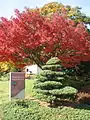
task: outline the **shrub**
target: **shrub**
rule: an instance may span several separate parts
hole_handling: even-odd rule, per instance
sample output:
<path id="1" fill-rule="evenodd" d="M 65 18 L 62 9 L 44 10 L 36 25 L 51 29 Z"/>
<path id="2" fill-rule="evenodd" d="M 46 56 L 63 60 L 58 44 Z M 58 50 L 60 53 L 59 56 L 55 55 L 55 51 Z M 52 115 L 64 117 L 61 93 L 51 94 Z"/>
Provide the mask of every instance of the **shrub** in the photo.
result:
<path id="1" fill-rule="evenodd" d="M 85 86 L 90 85 L 90 62 L 86 61 L 88 62 L 82 62 L 78 65 L 72 68 L 65 68 L 63 69 L 64 71 L 68 76 L 67 75 L 68 79 L 68 84 L 74 87 L 79 90 L 80 89 Z"/>
<path id="2" fill-rule="evenodd" d="M 40 104 L 35 101 L 23 100 L 16 100 L 18 101 L 14 101 L 4 104 L 0 105 L 0 110 L 1 114 L 0 118 L 3 118 L 0 120 L 90 120 L 90 106 L 88 105 L 79 105 L 75 107 L 77 108 L 65 107 L 62 106 L 57 108 L 52 108 L 40 106 Z"/>
<path id="3" fill-rule="evenodd" d="M 3 72 L 0 76 L 0 81 L 8 81 L 9 79 L 9 73 L 5 73 Z"/>
<path id="4" fill-rule="evenodd" d="M 36 118 L 34 120 L 37 120 L 36 116 L 37 118 L 38 116 L 34 114 L 34 110 L 36 113 L 35 109 L 38 108 L 39 104 L 38 106 L 38 103 L 31 101 L 25 100 L 27 101 L 21 100 L 16 100 L 18 101 L 14 101 L 7 104 L 1 106 L 3 112 L 3 116 L 4 120 L 33 120 L 33 118 Z"/>
<path id="5" fill-rule="evenodd" d="M 90 94 L 88 93 L 80 92 L 79 94 L 78 92 L 77 98 L 78 96 L 77 101 L 82 104 L 86 104 L 90 105 Z"/>
<path id="6" fill-rule="evenodd" d="M 77 96 L 77 102 L 84 104 L 89 104 L 90 106 L 90 85 L 85 87 L 84 87 L 80 90 L 78 91 Z"/>
<path id="7" fill-rule="evenodd" d="M 63 67 L 62 68 L 61 62 L 58 58 L 54 57 L 56 58 L 52 58 L 45 64 L 47 65 L 42 66 L 42 70 L 43 69 L 39 75 L 37 76 L 37 80 L 35 85 L 34 86 L 34 90 L 35 88 L 37 98 L 42 99 L 45 101 L 50 102 L 51 104 L 56 102 L 57 100 L 68 99 L 74 99 L 75 95 L 77 91 L 76 89 L 70 86 L 68 86 L 67 82 L 68 84 L 68 82 L 66 78 L 66 74 L 62 71 Z"/>

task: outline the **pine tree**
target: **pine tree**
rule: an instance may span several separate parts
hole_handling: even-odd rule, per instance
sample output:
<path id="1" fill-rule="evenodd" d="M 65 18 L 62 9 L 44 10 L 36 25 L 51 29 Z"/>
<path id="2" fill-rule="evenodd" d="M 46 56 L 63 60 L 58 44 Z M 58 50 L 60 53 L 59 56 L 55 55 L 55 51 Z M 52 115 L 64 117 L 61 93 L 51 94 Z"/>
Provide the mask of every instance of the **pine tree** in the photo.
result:
<path id="1" fill-rule="evenodd" d="M 77 91 L 75 88 L 68 86 L 66 86 L 67 79 L 66 81 L 65 77 L 65 73 L 62 70 L 63 68 L 61 64 L 61 61 L 56 57 L 52 58 L 41 68 L 43 69 L 39 75 L 38 74 L 37 80 L 34 86 L 35 90 L 37 94 L 36 95 L 38 98 L 51 103 L 51 104 L 56 102 L 58 100 L 70 99 L 74 97 Z"/>

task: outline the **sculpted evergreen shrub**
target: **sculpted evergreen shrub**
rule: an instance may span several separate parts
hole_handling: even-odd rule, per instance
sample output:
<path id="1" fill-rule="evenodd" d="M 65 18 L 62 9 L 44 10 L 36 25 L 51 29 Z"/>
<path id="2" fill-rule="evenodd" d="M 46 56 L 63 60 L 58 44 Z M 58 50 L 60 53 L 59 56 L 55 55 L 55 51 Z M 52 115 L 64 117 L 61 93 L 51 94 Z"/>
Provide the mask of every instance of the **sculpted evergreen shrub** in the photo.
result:
<path id="1" fill-rule="evenodd" d="M 70 99 L 74 98 L 77 91 L 76 89 L 70 86 L 67 86 L 67 82 L 68 82 L 66 78 L 66 76 L 64 72 L 62 70 L 63 66 L 62 68 L 61 61 L 56 57 L 52 58 L 41 68 L 43 69 L 39 75 L 38 74 L 37 80 L 34 86 L 35 92 L 36 90 L 36 95 L 38 98 L 51 103 L 55 103 L 57 100 L 61 100 Z"/>

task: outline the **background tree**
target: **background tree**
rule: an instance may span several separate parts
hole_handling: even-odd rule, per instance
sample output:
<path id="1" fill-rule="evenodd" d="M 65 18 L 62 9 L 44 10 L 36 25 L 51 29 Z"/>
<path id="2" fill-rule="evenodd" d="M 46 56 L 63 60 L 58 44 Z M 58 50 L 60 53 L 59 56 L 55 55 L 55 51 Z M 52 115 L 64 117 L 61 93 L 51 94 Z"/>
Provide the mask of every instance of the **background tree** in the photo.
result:
<path id="1" fill-rule="evenodd" d="M 0 81 L 5 81 L 9 80 L 9 73 L 12 72 L 16 72 L 21 71 L 21 68 L 16 66 L 12 61 L 7 61 L 9 62 L 5 61 L 2 61 L 4 62 L 0 62 Z"/>
<path id="2" fill-rule="evenodd" d="M 68 81 L 65 77 L 65 73 L 62 71 L 63 67 L 62 68 L 61 61 L 57 58 L 52 58 L 41 68 L 43 69 L 41 73 L 38 75 L 36 83 L 34 86 L 34 88 L 37 93 L 36 95 L 40 98 L 38 99 L 44 99 L 46 101 L 50 102 L 52 104 L 53 101 L 54 103 L 58 100 L 62 100 L 69 99 L 69 100 L 71 99 L 72 100 L 75 96 L 75 95 L 77 92 L 78 91 L 74 88 L 70 86 L 67 86 L 68 82 Z"/>
<path id="3" fill-rule="evenodd" d="M 50 3 L 49 3 L 40 8 L 40 12 L 41 14 L 46 16 L 50 16 L 55 13 L 57 12 L 61 15 L 65 15 L 76 22 L 76 23 L 83 22 L 86 24 L 90 24 L 90 17 L 86 16 L 85 14 L 81 12 L 81 8 L 79 7 L 72 7 L 69 5 L 64 5 L 61 3 L 56 2 L 52 2 Z"/>
<path id="4" fill-rule="evenodd" d="M 10 61 L 9 62 L 5 61 L 7 62 L 0 62 L 0 73 L 3 72 L 9 73 L 8 72 L 16 70 L 15 69 L 15 68 L 14 64 Z"/>
<path id="5" fill-rule="evenodd" d="M 0 81 L 5 81 L 9 80 L 9 73 L 12 72 L 18 71 L 20 68 L 17 68 L 13 62 L 11 61 L 6 62 L 8 61 L 2 61 L 4 62 L 0 62 Z"/>

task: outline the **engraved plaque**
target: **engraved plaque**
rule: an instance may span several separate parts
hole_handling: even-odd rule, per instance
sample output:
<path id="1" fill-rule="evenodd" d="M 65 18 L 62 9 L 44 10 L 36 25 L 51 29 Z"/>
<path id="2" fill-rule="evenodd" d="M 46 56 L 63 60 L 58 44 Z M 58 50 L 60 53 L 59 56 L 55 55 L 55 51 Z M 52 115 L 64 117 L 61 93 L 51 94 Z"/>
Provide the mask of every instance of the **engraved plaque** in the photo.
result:
<path id="1" fill-rule="evenodd" d="M 9 84 L 10 89 L 9 93 L 10 97 L 10 99 L 13 98 L 21 98 L 21 99 L 25 97 L 25 73 L 23 72 L 11 72 L 10 75 L 10 86 Z"/>

